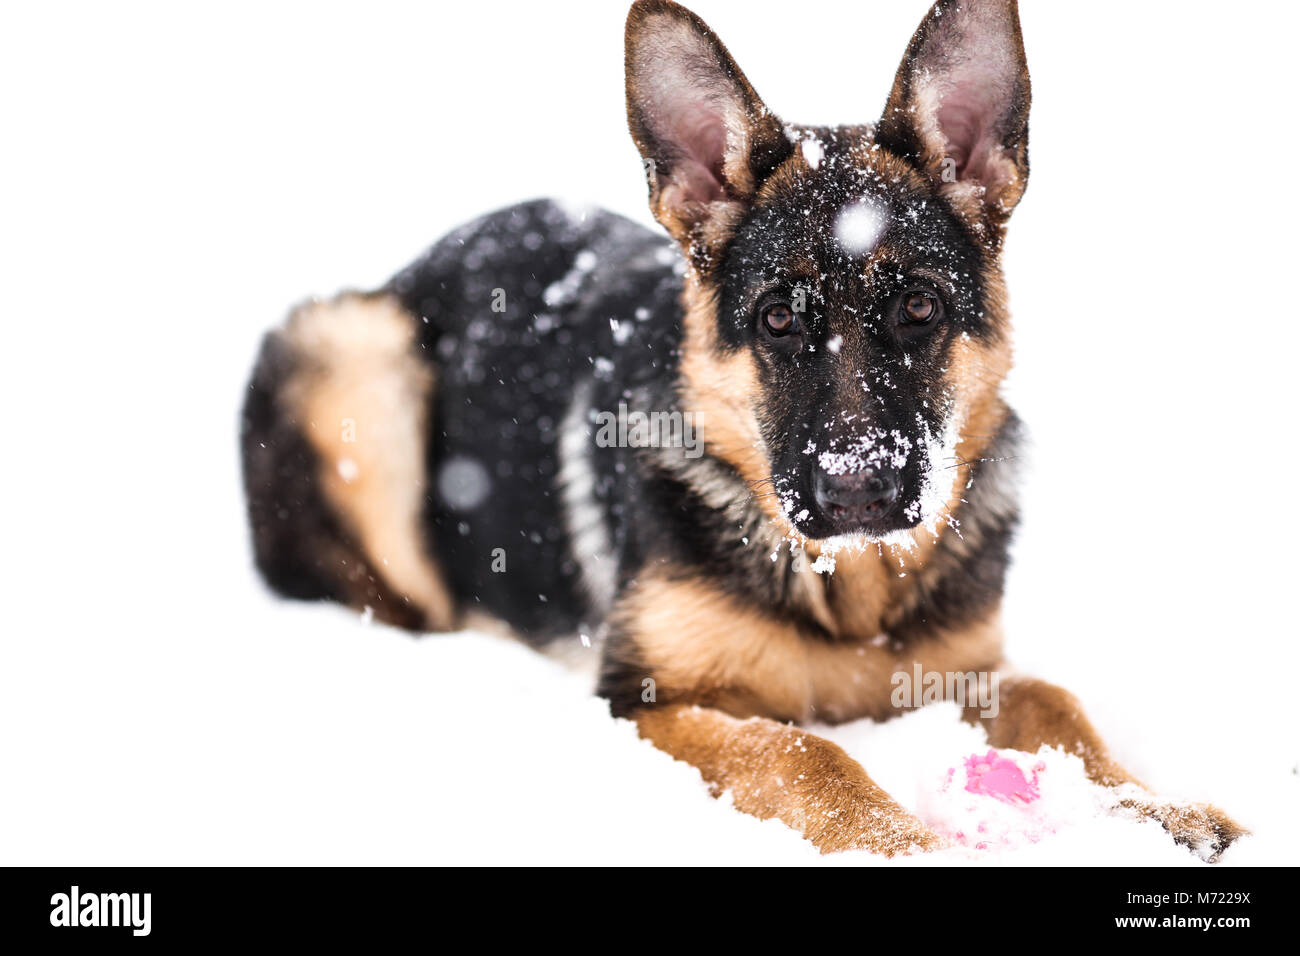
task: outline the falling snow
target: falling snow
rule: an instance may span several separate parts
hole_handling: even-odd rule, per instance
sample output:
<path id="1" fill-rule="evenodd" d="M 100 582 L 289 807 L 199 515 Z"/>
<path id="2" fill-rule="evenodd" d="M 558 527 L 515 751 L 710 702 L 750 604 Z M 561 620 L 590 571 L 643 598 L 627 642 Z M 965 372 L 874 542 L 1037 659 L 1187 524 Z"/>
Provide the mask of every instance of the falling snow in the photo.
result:
<path id="1" fill-rule="evenodd" d="M 873 249 L 889 225 L 888 214 L 873 200 L 864 200 L 845 207 L 840 213 L 835 224 L 835 236 L 842 248 L 851 255 L 865 255 Z"/>

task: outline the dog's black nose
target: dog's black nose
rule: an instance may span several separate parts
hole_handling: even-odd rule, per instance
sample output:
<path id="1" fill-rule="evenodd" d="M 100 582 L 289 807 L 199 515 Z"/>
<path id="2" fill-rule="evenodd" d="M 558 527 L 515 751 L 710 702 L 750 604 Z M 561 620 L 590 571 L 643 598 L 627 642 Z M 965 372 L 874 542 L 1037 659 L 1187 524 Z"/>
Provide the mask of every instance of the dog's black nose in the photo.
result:
<path id="1" fill-rule="evenodd" d="M 814 490 L 818 506 L 832 519 L 858 520 L 879 518 L 886 513 L 898 497 L 898 481 L 895 475 L 886 470 L 870 470 L 835 475 L 819 470 L 814 481 Z"/>

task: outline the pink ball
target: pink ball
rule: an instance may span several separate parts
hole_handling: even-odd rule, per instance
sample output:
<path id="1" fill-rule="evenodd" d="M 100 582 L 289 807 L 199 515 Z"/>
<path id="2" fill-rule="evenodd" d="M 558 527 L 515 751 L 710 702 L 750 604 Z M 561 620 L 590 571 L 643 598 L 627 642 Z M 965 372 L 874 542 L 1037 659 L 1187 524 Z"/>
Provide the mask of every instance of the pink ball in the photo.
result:
<path id="1" fill-rule="evenodd" d="M 960 767 L 950 768 L 938 790 L 921 796 L 920 815 L 930 826 L 957 844 L 981 850 L 1017 847 L 1036 842 L 1056 830 L 1057 822 L 1040 792 L 1040 778 L 1047 764 L 1031 755 L 1015 751 L 990 749 L 984 754 L 971 754 Z"/>

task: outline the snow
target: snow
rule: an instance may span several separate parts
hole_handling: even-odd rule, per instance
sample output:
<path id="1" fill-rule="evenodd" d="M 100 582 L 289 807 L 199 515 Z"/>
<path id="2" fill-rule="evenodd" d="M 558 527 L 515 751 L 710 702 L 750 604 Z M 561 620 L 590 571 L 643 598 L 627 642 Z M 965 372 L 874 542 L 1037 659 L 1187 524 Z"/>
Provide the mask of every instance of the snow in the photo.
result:
<path id="1" fill-rule="evenodd" d="M 580 289 L 586 278 L 599 262 L 598 257 L 595 252 L 589 249 L 583 249 L 576 254 L 572 267 L 562 278 L 546 288 L 543 293 L 543 298 L 546 305 L 553 308 L 562 305 L 573 297 Z"/>
<path id="2" fill-rule="evenodd" d="M 911 439 L 897 431 L 889 432 L 875 427 L 854 437 L 848 449 L 842 452 L 822 451 L 818 456 L 818 466 L 829 474 L 838 475 L 869 470 L 885 465 L 901 470 L 907 463 L 912 447 Z"/>
<path id="3" fill-rule="evenodd" d="M 349 457 L 344 457 L 339 459 L 337 466 L 337 470 L 340 477 L 347 483 L 353 483 L 360 475 L 360 470 L 359 466 L 355 460 Z"/>
<path id="4" fill-rule="evenodd" d="M 134 824 L 126 827 L 14 828 L 6 840 L 8 861 L 204 863 L 553 863 L 886 865 L 865 852 L 822 858 L 789 828 L 743 816 L 709 796 L 697 772 L 653 749 L 591 695 L 588 671 L 598 651 L 570 642 L 565 663 L 500 637 L 471 633 L 414 639 L 381 625 L 361 628 L 357 615 L 333 607 L 280 605 L 255 593 L 249 580 L 237 618 L 245 629 L 224 634 L 196 625 L 179 639 L 209 641 L 204 679 L 160 689 L 143 668 L 132 679 L 112 644 L 84 645 L 70 679 L 78 688 L 78 712 L 111 713 L 112 739 L 136 745 L 61 763 L 47 780 L 5 798 L 12 820 L 72 820 L 83 795 L 57 784 L 88 772 L 111 778 L 122 761 L 132 768 L 129 784 L 102 789 L 96 814 Z M 950 766 L 983 748 L 982 735 L 959 720 L 955 707 L 934 705 L 882 725 L 863 721 L 837 727 L 809 727 L 846 747 L 905 806 L 919 812 Z M 1074 818 L 1053 836 L 1017 849 L 978 851 L 960 847 L 888 865 L 1125 862 L 1191 866 L 1196 860 L 1154 825 L 1100 815 Z M 1251 812 L 1261 801 L 1237 799 L 1232 805 L 1276 841 L 1290 807 L 1278 806 L 1262 817 Z M 1080 779 L 1067 779 L 1051 796 L 1056 807 L 1090 807 L 1098 796 Z M 1282 850 L 1249 838 L 1227 853 L 1227 864 L 1278 860 Z M 51 733 L 76 724 L 50 705 L 33 714 Z M 168 668 L 186 655 L 175 649 L 159 663 Z M 43 750 L 50 737 L 31 738 L 31 749 Z M 97 669 L 116 676 L 111 686 L 97 679 Z M 1260 774 L 1273 788 L 1288 781 Z M 1241 796 L 1230 786 L 1221 797 Z"/>
<path id="5" fill-rule="evenodd" d="M 820 141 L 811 137 L 803 140 L 800 144 L 801 152 L 805 160 L 812 169 L 818 169 L 825 153 L 824 148 Z"/>
<path id="6" fill-rule="evenodd" d="M 615 318 L 609 319 L 613 340 L 616 345 L 625 345 L 630 339 L 635 329 L 634 325 L 626 321 L 621 321 Z"/>
<path id="7" fill-rule="evenodd" d="M 861 853 L 823 858 L 783 824 L 744 817 L 709 796 L 696 771 L 652 749 L 589 692 L 597 647 L 570 642 L 567 664 L 481 632 L 415 639 L 341 608 L 277 602 L 253 575 L 240 495 L 235 416 L 260 335 L 306 294 L 375 286 L 444 231 L 492 207 L 538 195 L 580 196 L 646 221 L 644 183 L 620 117 L 623 4 L 589 2 L 560 34 L 543 4 L 508 6 L 516 30 L 500 31 L 501 5 L 380 5 L 361 18 L 344 8 L 273 6 L 203 21 L 203 43 L 167 43 L 189 15 L 160 3 L 156 18 L 83 4 L 74 32 L 52 8 L 15 7 L 0 37 L 0 84 L 37 91 L 6 106 L 14 140 L 40 146 L 8 152 L 0 293 L 5 316 L 5 626 L 0 642 L 0 856 L 6 864 L 537 863 L 884 865 L 1087 863 L 1202 865 L 1154 825 L 1092 815 L 1031 846 L 977 853 L 958 849 L 889 863 Z M 1034 173 L 1006 246 L 1019 363 L 1011 391 L 1034 436 L 1024 524 L 1005 608 L 1009 652 L 1018 666 L 1075 690 L 1120 761 L 1165 795 L 1215 802 L 1256 833 L 1227 852 L 1222 866 L 1300 863 L 1300 736 L 1289 677 L 1300 670 L 1293 614 L 1296 545 L 1276 479 L 1300 475 L 1291 391 L 1300 327 L 1280 310 L 1225 327 L 1223 315 L 1241 315 L 1242 272 L 1275 277 L 1293 272 L 1295 193 L 1275 189 L 1266 203 L 1197 202 L 1216 178 L 1247 175 L 1171 157 L 1170 146 L 1217 114 L 1272 133 L 1270 156 L 1297 152 L 1284 104 L 1296 11 L 1273 11 L 1273 31 L 1222 13 L 1188 25 L 1215 40 L 1212 69 L 1203 43 L 1149 44 L 1168 27 L 1166 10 L 1115 3 L 1087 19 L 1046 3 L 1021 5 L 1035 86 Z M 907 5 L 873 5 L 847 42 L 853 69 L 791 70 L 751 5 L 694 2 L 781 115 L 814 123 L 861 119 L 882 100 L 917 12 Z M 911 809 L 984 741 L 940 705 L 886 723 L 817 728 L 861 759 L 875 780 Z M 1080 143 L 1077 117 L 1164 87 L 1177 75 L 1180 95 L 1106 113 L 1104 143 L 1124 145 L 1117 162 Z M 428 56 L 428 37 L 491 37 L 494 62 L 535 64 L 539 35 L 561 46 L 522 88 L 511 71 L 482 71 L 482 44 L 458 39 Z M 827 9 L 785 22 L 784 50 L 823 48 Z M 1235 458 L 1227 492 L 1212 452 L 1228 435 Z M 1226 268 L 1211 235 L 1246 237 Z M 326 50 L 350 50 L 348 70 L 327 69 Z M 1095 49 L 1112 50 L 1113 71 L 1090 70 Z M 1243 97 L 1233 75 L 1254 76 L 1254 95 Z M 1267 495 L 1251 477 L 1252 462 L 1267 472 Z M 483 148 L 447 148 L 439 132 Z"/>
<path id="8" fill-rule="evenodd" d="M 477 508 L 491 493 L 491 478 L 482 463 L 467 457 L 461 456 L 448 459 L 439 469 L 437 484 L 439 496 L 453 510 L 467 512 Z"/>
<path id="9" fill-rule="evenodd" d="M 855 256 L 864 256 L 872 250 L 889 225 L 889 214 L 887 209 L 883 209 L 872 199 L 864 199 L 845 207 L 840 212 L 836 220 L 835 233 L 837 241 L 846 252 Z"/>

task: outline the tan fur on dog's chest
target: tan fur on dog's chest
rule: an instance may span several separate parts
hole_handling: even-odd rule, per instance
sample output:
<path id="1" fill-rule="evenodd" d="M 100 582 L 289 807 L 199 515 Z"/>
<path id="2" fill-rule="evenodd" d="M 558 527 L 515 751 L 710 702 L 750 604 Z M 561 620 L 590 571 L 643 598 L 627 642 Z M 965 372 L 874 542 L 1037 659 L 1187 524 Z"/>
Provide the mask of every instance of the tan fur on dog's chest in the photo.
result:
<path id="1" fill-rule="evenodd" d="M 701 583 L 661 569 L 640 579 L 621 610 L 625 623 L 632 624 L 640 658 L 655 681 L 659 700 L 692 702 L 714 706 L 738 716 L 760 715 L 784 720 L 837 722 L 862 717 L 882 719 L 898 714 L 890 699 L 896 672 L 912 673 L 917 665 L 924 672 L 953 673 L 991 669 L 1001 656 L 1001 630 L 998 612 L 954 635 L 942 634 L 897 643 L 883 630 L 869 637 L 831 638 Z"/>

